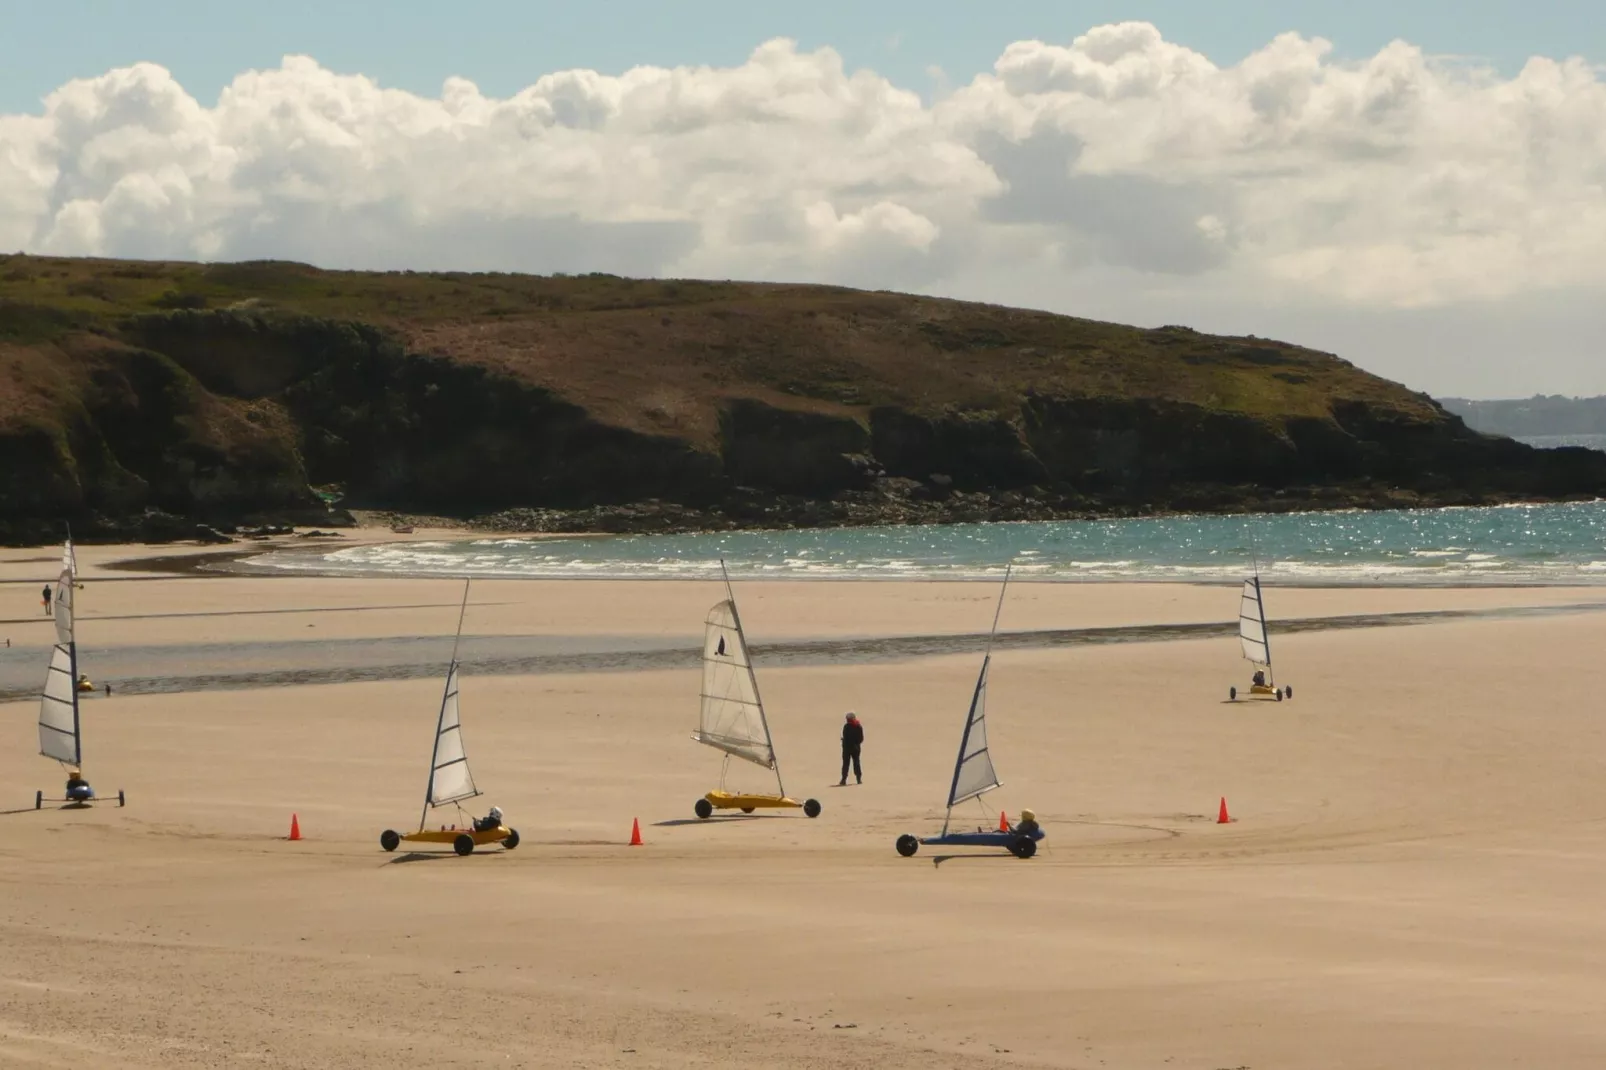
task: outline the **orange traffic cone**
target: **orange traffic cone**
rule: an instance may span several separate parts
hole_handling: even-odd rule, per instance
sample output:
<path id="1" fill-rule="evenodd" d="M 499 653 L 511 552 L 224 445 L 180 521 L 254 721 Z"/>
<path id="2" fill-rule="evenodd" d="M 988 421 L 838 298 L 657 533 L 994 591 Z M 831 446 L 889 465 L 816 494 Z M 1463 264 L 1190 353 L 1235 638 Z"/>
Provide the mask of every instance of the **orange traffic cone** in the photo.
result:
<path id="1" fill-rule="evenodd" d="M 1006 812 L 1001 811 L 1000 816 L 998 831 L 1003 832 L 1009 832 L 1009 826 Z"/>
<path id="2" fill-rule="evenodd" d="M 638 846 L 643 845 L 639 824 L 639 819 L 633 818 L 633 825 L 629 846 Z"/>
<path id="3" fill-rule="evenodd" d="M 302 839 L 297 815 L 293 813 L 289 835 L 288 839 L 292 841 L 298 841 Z"/>
<path id="4" fill-rule="evenodd" d="M 1223 824 L 1230 823 L 1231 820 L 1229 816 L 1226 800 L 1222 797 L 1220 803 L 1217 824 Z"/>

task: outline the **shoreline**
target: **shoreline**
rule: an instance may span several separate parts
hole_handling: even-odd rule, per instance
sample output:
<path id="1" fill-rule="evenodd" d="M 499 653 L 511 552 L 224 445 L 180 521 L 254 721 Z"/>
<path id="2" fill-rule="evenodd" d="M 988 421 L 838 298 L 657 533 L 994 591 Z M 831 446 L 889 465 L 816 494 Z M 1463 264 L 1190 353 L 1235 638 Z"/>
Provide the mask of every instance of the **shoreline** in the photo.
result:
<path id="1" fill-rule="evenodd" d="M 1539 495 L 1465 491 L 1414 492 L 1335 484 L 1304 494 L 1182 496 L 1174 505 L 1135 504 L 1112 500 L 1095 505 L 1052 505 L 1017 491 L 947 489 L 935 495 L 913 499 L 856 491 L 841 499 L 819 500 L 778 494 L 741 502 L 739 508 L 692 506 L 661 500 L 580 507 L 519 506 L 454 518 L 377 509 L 344 508 L 313 526 L 302 512 L 269 524 L 349 530 L 379 530 L 397 526 L 459 531 L 483 538 L 535 537 L 550 538 L 686 535 L 992 524 L 1083 523 L 1390 513 L 1423 513 L 1458 510 L 1539 508 L 1606 503 L 1606 496 L 1578 494 Z M 137 517 L 80 525 L 80 545 L 116 545 L 115 538 L 138 537 Z M 231 530 L 239 521 L 168 515 L 161 527 L 210 530 L 215 523 Z M 55 530 L 60 519 L 22 518 L 0 525 L 0 532 L 9 540 L 19 531 Z M 0 549 L 24 549 L 47 544 L 6 541 Z"/>
<path id="2" fill-rule="evenodd" d="M 331 580 L 471 580 L 542 583 L 709 583 L 718 576 L 674 575 L 643 573 L 588 574 L 567 576 L 506 571 L 438 571 L 391 569 L 250 567 L 250 559 L 272 552 L 314 552 L 312 548 L 288 547 L 283 550 L 245 550 L 134 558 L 104 564 L 107 570 L 149 574 L 121 579 L 198 578 L 326 579 Z M 1371 589 L 1468 590 L 1528 590 L 1606 587 L 1606 578 L 1589 583 L 1575 576 L 1553 581 L 1503 579 L 1480 583 L 1462 579 L 1344 580 L 1277 577 L 1276 589 L 1353 591 Z M 891 575 L 794 574 L 732 575 L 734 581 L 774 583 L 905 584 L 920 583 L 999 584 L 1002 575 L 927 574 Z M 1021 574 L 1018 570 L 1010 576 L 1010 585 L 1021 584 L 1234 588 L 1243 582 L 1242 577 L 1192 577 L 1164 578 Z"/>
<path id="3" fill-rule="evenodd" d="M 232 541 L 77 543 L 81 575 L 120 580 L 234 577 L 419 580 L 464 579 L 574 582 L 702 582 L 719 578 L 715 560 L 729 562 L 732 579 L 747 583 L 998 583 L 1008 561 L 1019 584 L 1227 587 L 1241 583 L 1263 556 L 1262 580 L 1280 589 L 1520 590 L 1606 587 L 1606 559 L 1595 534 L 1606 521 L 1599 502 L 1561 506 L 1500 506 L 1457 518 L 1468 506 L 1369 520 L 1367 510 L 1322 510 L 1257 525 L 1200 512 L 1087 525 L 1005 521 L 972 524 L 756 528 L 681 533 L 489 531 L 432 519 L 354 512 L 358 526 L 337 531 L 304 527 L 236 533 Z M 0 585 L 49 580 L 60 544 L 0 550 Z"/>
<path id="4" fill-rule="evenodd" d="M 317 558 L 335 549 L 355 549 L 415 542 L 472 542 L 484 537 L 475 533 L 438 531 L 416 537 L 366 538 L 335 544 L 328 540 L 266 543 L 226 549 L 200 544 L 175 553 L 175 547 L 144 544 L 99 544 L 77 548 L 82 563 L 87 549 L 118 555 L 94 563 L 94 569 L 123 575 L 101 575 L 100 579 L 129 582 L 168 579 L 243 578 L 353 580 L 464 580 L 555 583 L 707 583 L 718 576 L 621 572 L 558 575 L 501 570 L 489 571 L 364 568 L 276 567 L 252 564 L 252 559 L 278 554 Z M 1403 577 L 1396 573 L 1387 577 L 1367 576 L 1350 579 L 1275 576 L 1274 584 L 1277 589 L 1352 591 L 1370 589 L 1478 590 L 1592 589 L 1606 587 L 1606 577 L 1593 579 L 1572 575 L 1551 580 L 1498 578 L 1481 582 L 1464 577 Z M 998 584 L 1002 573 L 984 575 L 935 573 L 853 575 L 793 573 L 732 576 L 742 582 L 791 583 L 895 584 L 926 583 Z M 1234 587 L 1243 582 L 1240 576 L 1160 577 L 1022 573 L 1018 568 L 1010 577 L 1011 584 Z M 26 579 L 0 574 L 0 587 L 50 578 L 42 573 Z M 45 563 L 46 557 L 8 561 L 0 555 L 0 564 Z M 502 538 L 545 542 L 547 535 L 515 535 Z"/>

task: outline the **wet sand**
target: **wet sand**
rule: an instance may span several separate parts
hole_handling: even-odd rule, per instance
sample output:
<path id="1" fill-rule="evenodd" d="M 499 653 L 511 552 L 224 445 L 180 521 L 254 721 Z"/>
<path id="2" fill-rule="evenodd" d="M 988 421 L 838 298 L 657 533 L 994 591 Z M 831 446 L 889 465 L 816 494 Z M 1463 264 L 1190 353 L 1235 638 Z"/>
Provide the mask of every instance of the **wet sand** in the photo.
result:
<path id="1" fill-rule="evenodd" d="M 81 607 L 85 663 L 117 653 L 194 678 L 319 648 L 401 666 L 411 638 L 421 668 L 413 679 L 89 697 L 84 703 L 86 771 L 102 795 L 127 790 L 129 807 L 33 811 L 33 789 L 60 790 L 58 766 L 38 756 L 33 700 L 0 706 L 0 1059 L 0 1066 L 1100 1067 L 1594 1067 L 1606 1060 L 1606 925 L 1597 904 L 1606 879 L 1606 734 L 1593 667 L 1606 625 L 1598 611 L 1424 619 L 1408 626 L 1273 631 L 1279 679 L 1297 689 L 1290 703 L 1223 703 L 1246 669 L 1229 634 L 1002 646 L 992 664 L 988 737 L 1005 786 L 959 812 L 972 827 L 1032 805 L 1049 833 L 1037 858 L 896 856 L 897 834 L 936 832 L 980 653 L 953 649 L 988 626 L 997 589 L 987 584 L 785 582 L 738 586 L 788 791 L 822 800 L 824 814 L 694 819 L 691 802 L 719 781 L 719 755 L 695 744 L 696 664 L 464 675 L 464 731 L 476 780 L 524 839 L 516 852 L 385 855 L 378 832 L 415 827 L 460 585 L 446 580 L 140 578 L 98 567 L 133 550 L 88 547 Z M 708 582 L 475 582 L 465 630 L 508 656 L 682 648 L 722 589 Z M 1001 628 L 1016 632 L 1222 624 L 1237 608 L 1228 587 L 1013 584 Z M 1269 590 L 1273 618 L 1600 605 L 1606 590 Z M 17 649 L 49 642 L 37 595 L 49 552 L 0 553 L 0 616 Z M 866 721 L 866 784 L 837 789 L 836 731 L 846 708 Z M 769 773 L 744 765 L 732 786 L 769 789 Z M 891 653 L 900 637 L 947 638 Z M 648 843 L 625 847 L 635 817 Z M 291 812 L 307 838 L 285 842 Z M 1214 822 L 1223 795 L 1236 821 Z"/>

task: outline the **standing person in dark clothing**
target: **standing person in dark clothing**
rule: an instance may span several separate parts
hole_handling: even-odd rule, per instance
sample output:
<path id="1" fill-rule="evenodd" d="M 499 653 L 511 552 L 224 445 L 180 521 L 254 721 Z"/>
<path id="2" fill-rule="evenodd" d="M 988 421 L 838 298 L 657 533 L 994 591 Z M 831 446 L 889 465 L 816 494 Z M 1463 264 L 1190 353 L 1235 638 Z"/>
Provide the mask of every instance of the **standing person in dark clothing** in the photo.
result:
<path id="1" fill-rule="evenodd" d="M 848 712 L 841 736 L 842 754 L 842 766 L 839 786 L 846 786 L 850 763 L 857 783 L 862 784 L 862 769 L 860 763 L 861 748 L 864 740 L 864 729 L 854 713 Z"/>
<path id="2" fill-rule="evenodd" d="M 48 583 L 43 589 L 43 597 L 44 615 L 49 616 L 52 610 L 51 602 L 52 598 L 52 591 Z"/>

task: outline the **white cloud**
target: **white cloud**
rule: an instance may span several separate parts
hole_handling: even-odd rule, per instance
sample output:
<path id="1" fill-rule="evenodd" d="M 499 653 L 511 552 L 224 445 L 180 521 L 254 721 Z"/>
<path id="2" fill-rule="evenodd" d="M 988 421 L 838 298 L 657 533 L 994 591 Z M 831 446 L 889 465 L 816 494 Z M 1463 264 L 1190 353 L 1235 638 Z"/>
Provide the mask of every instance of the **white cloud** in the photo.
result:
<path id="1" fill-rule="evenodd" d="M 1337 63 L 1326 42 L 1286 33 L 1235 66 L 1220 67 L 1142 22 L 1099 27 L 1067 44 L 1014 42 L 990 71 L 928 103 L 869 71 L 848 72 L 832 49 L 802 52 L 784 39 L 762 44 L 740 68 L 637 68 L 615 78 L 584 70 L 549 73 L 509 99 L 488 98 L 464 78 L 448 79 L 438 98 L 419 97 L 289 56 L 278 69 L 242 73 L 211 108 L 194 101 L 166 70 L 147 63 L 67 84 L 47 98 L 42 116 L 0 116 L 0 249 L 145 257 L 286 257 L 345 267 L 447 267 L 804 279 L 1009 299 L 992 291 L 1019 279 L 1022 301 L 1082 312 L 1103 293 L 1132 316 L 1165 323 L 1171 306 L 1250 310 L 1270 302 L 1360 317 L 1523 302 L 1606 287 L 1606 81 L 1583 61 L 1534 59 L 1514 78 L 1436 60 L 1399 41 L 1364 62 Z"/>

